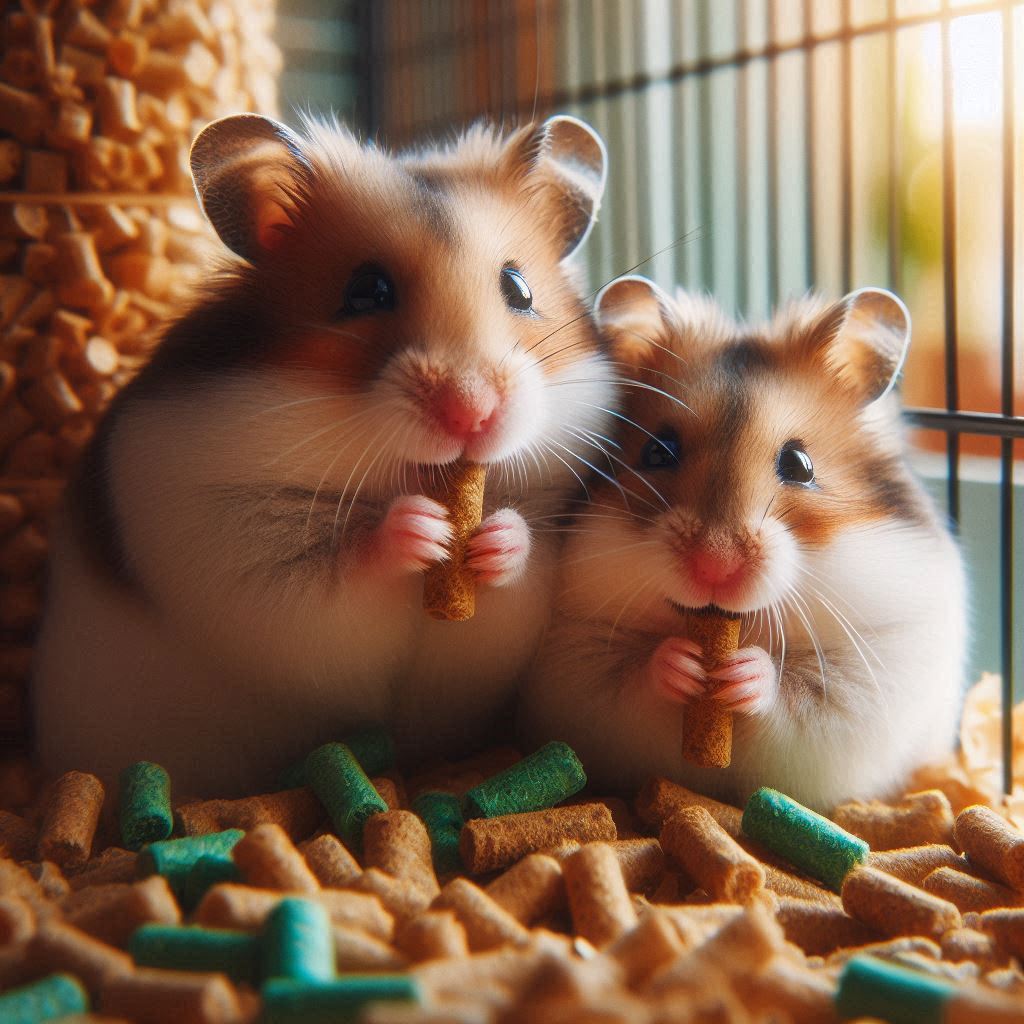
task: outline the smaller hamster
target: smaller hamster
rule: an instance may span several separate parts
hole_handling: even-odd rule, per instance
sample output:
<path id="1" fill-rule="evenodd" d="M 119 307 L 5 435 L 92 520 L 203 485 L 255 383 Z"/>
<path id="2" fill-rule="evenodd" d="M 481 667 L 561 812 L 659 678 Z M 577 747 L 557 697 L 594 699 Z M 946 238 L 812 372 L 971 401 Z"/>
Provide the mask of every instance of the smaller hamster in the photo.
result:
<path id="1" fill-rule="evenodd" d="M 966 582 L 958 546 L 907 462 L 908 451 L 894 387 L 909 342 L 910 320 L 903 302 L 887 291 L 862 288 L 833 305 L 812 297 L 791 304 L 760 330 L 735 323 L 708 298 L 666 294 L 646 279 L 627 276 L 607 286 L 597 300 L 599 322 L 625 378 L 618 444 L 567 535 L 554 620 L 523 695 L 521 725 L 532 741 L 560 738 L 575 748 L 598 785 L 631 789 L 655 773 L 718 797 L 741 802 L 758 786 L 769 785 L 816 809 L 827 810 L 844 799 L 881 797 L 896 790 L 915 767 L 952 749 L 960 704 L 966 635 Z M 725 769 L 695 767 L 681 758 L 684 706 L 708 689 L 734 713 L 733 762 Z M 699 646 L 687 637 L 688 611 L 709 606 L 742 615 L 740 649 L 727 663 L 706 676 Z"/>

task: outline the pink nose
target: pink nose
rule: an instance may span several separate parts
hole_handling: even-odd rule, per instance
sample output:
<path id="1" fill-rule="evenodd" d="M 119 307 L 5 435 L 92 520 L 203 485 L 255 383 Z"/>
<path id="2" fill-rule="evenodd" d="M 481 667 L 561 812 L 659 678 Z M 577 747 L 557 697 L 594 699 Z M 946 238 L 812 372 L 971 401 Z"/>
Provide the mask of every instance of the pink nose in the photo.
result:
<path id="1" fill-rule="evenodd" d="M 470 385 L 457 386 L 452 384 L 443 384 L 435 396 L 435 414 L 441 425 L 448 433 L 457 438 L 465 438 L 484 431 L 498 406 L 499 398 L 494 388 L 483 382 L 475 382 Z"/>
<path id="2" fill-rule="evenodd" d="M 721 585 L 735 580 L 742 572 L 744 565 L 742 557 L 733 553 L 711 552 L 701 546 L 692 551 L 689 557 L 690 568 L 696 581 L 709 586 Z"/>

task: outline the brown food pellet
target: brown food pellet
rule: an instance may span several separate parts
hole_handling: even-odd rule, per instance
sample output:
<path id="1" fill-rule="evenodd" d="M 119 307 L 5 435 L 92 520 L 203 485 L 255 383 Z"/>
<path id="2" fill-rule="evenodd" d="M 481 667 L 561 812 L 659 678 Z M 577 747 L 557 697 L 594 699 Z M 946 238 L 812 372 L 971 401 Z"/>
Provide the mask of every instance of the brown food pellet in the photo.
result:
<path id="1" fill-rule="evenodd" d="M 110 978 L 102 988 L 99 1008 L 105 1014 L 143 1020 L 150 1024 L 233 1024 L 242 1017 L 242 1009 L 236 992 L 224 976 L 147 968 L 136 968 L 133 972 Z"/>
<path id="2" fill-rule="evenodd" d="M 332 929 L 335 949 L 336 969 L 339 973 L 354 972 L 399 971 L 405 966 L 406 960 L 390 944 L 359 929 L 335 924 Z"/>
<path id="3" fill-rule="evenodd" d="M 123 947 L 137 928 L 146 923 L 173 925 L 181 923 L 181 912 L 165 878 L 155 875 L 142 881 L 131 883 L 114 883 L 83 888 L 71 894 L 62 904 L 67 923 L 113 946 Z"/>
<path id="4" fill-rule="evenodd" d="M 9 811 L 0 810 L 0 857 L 6 857 L 18 861 L 30 859 L 35 852 L 37 840 L 37 834 L 35 828 L 23 818 Z"/>
<path id="5" fill-rule="evenodd" d="M 236 828 L 247 832 L 262 824 L 275 824 L 281 827 L 294 843 L 310 836 L 324 819 L 323 806 L 308 786 L 276 793 L 235 800 L 212 800 L 187 804 L 175 808 L 175 819 L 182 834 L 187 836 L 208 834 Z"/>
<path id="6" fill-rule="evenodd" d="M 741 823 L 743 811 L 739 808 L 704 796 L 662 777 L 654 777 L 643 785 L 635 801 L 637 812 L 643 822 L 650 827 L 659 829 L 670 816 L 681 807 L 699 806 L 707 810 L 723 829 L 735 839 L 742 835 Z"/>
<path id="7" fill-rule="evenodd" d="M 276 824 L 261 824 L 252 829 L 237 843 L 232 852 L 232 856 L 244 880 L 255 887 L 301 893 L 314 894 L 320 892 L 320 884 L 303 857 L 280 826 Z"/>
<path id="8" fill-rule="evenodd" d="M 461 461 L 450 467 L 446 467 L 441 488 L 430 495 L 447 507 L 453 535 L 447 559 L 430 567 L 424 575 L 423 609 L 434 619 L 462 621 L 472 618 L 475 612 L 475 578 L 466 565 L 466 544 L 482 520 L 486 466 L 476 463 Z"/>
<path id="9" fill-rule="evenodd" d="M 82 865 L 89 857 L 104 798 L 104 788 L 96 776 L 84 772 L 70 771 L 62 776 L 54 783 L 47 802 L 37 844 L 37 852 L 40 859 L 52 861 L 62 867 L 70 867 Z"/>
<path id="10" fill-rule="evenodd" d="M 501 874 L 484 888 L 487 894 L 521 923 L 528 926 L 540 919 L 547 917 L 564 907 L 566 903 L 565 883 L 561 866 L 553 857 L 540 853 L 534 853 L 527 856 Z"/>
<path id="11" fill-rule="evenodd" d="M 686 705 L 684 716 L 682 755 L 688 761 L 702 767 L 727 767 L 731 761 L 733 722 L 732 712 L 725 708 L 709 693 Z M 739 618 L 716 614 L 696 614 L 689 617 L 689 636 L 702 647 L 704 668 L 709 671 L 717 667 L 724 659 L 737 650 L 741 622 Z"/>
<path id="12" fill-rule="evenodd" d="M 467 956 L 469 950 L 465 929 L 452 910 L 431 910 L 418 915 L 396 931 L 396 945 L 414 962 Z"/>
<path id="13" fill-rule="evenodd" d="M 714 898 L 744 903 L 764 888 L 765 874 L 761 865 L 735 842 L 703 807 L 685 807 L 678 810 L 666 821 L 661 830 L 661 844 L 666 853 L 680 864 L 691 878 Z"/>
<path id="14" fill-rule="evenodd" d="M 432 897 L 421 889 L 406 884 L 377 868 L 368 868 L 347 886 L 348 890 L 371 895 L 398 921 L 404 921 L 426 909 L 430 904 Z"/>
<path id="15" fill-rule="evenodd" d="M 943 935 L 940 943 L 943 959 L 952 962 L 967 960 L 978 964 L 984 969 L 991 969 L 1004 966 L 1007 962 L 1009 954 L 999 950 L 992 936 L 982 931 L 968 927 L 950 930 Z"/>
<path id="16" fill-rule="evenodd" d="M 926 845 L 877 853 L 872 851 L 868 856 L 867 865 L 914 885 L 920 885 L 927 876 L 939 868 L 946 867 L 968 872 L 972 870 L 967 860 L 950 847 L 942 844 L 930 844 Z"/>
<path id="17" fill-rule="evenodd" d="M 948 798 L 940 790 L 928 790 L 907 795 L 895 804 L 888 804 L 877 801 L 851 801 L 837 806 L 830 817 L 847 831 L 865 840 L 874 852 L 932 844 L 952 844 L 954 817 Z"/>
<path id="18" fill-rule="evenodd" d="M 375 867 L 394 877 L 419 889 L 431 900 L 441 891 L 433 866 L 431 839 L 424 823 L 415 813 L 403 810 L 392 810 L 369 817 L 364 825 L 363 842 L 364 861 L 367 867 Z"/>
<path id="19" fill-rule="evenodd" d="M 22 942 L 30 938 L 35 933 L 36 921 L 35 914 L 30 904 L 18 896 L 12 894 L 0 895 L 0 946 Z"/>
<path id="20" fill-rule="evenodd" d="M 575 931 L 599 948 L 613 942 L 637 924 L 637 913 L 625 883 L 619 862 L 613 850 L 606 843 L 596 842 L 585 845 L 562 864 L 568 902 Z"/>
<path id="21" fill-rule="evenodd" d="M 1024 891 L 1024 834 L 1011 826 L 1001 815 L 981 804 L 964 808 L 956 818 L 954 829 L 956 841 L 967 857 L 985 869 L 998 879 L 1015 890 Z"/>
<path id="22" fill-rule="evenodd" d="M 342 888 L 354 880 L 363 872 L 357 860 L 337 837 L 328 832 L 315 838 L 300 844 L 299 849 L 305 858 L 308 865 L 323 887 Z"/>
<path id="23" fill-rule="evenodd" d="M 937 869 L 924 878 L 920 888 L 956 905 L 962 912 L 973 911 L 979 912 L 996 908 L 1019 906 L 1022 901 L 1021 896 L 1013 891 L 996 883 L 989 882 L 966 873 L 949 867 L 943 867 Z"/>
<path id="24" fill-rule="evenodd" d="M 137 856 L 135 852 L 115 847 L 109 847 L 68 878 L 71 890 L 79 890 L 90 886 L 121 882 L 131 882 L 137 877 Z"/>
<path id="25" fill-rule="evenodd" d="M 1024 908 L 1002 908 L 983 912 L 976 917 L 970 917 L 965 922 L 991 936 L 1001 950 L 1018 958 L 1024 960 Z"/>
<path id="26" fill-rule="evenodd" d="M 641 916 L 637 925 L 623 934 L 607 948 L 607 953 L 622 966 L 627 984 L 633 987 L 639 986 L 662 967 L 676 959 L 684 948 L 678 932 L 668 917 L 656 908 L 648 908 Z"/>
<path id="27" fill-rule="evenodd" d="M 449 909 L 453 911 L 464 928 L 470 949 L 477 951 L 487 951 L 507 944 L 522 945 L 530 941 L 530 932 L 480 888 L 466 878 L 455 878 L 445 885 L 433 905 L 435 909 Z"/>
<path id="28" fill-rule="evenodd" d="M 568 841 L 587 842 L 616 839 L 617 833 L 610 812 L 602 803 L 569 806 L 492 818 L 471 819 L 463 825 L 459 846 L 461 858 L 468 871 L 478 874 L 499 870 L 509 866 L 527 854 L 556 847 Z"/>
<path id="29" fill-rule="evenodd" d="M 133 960 L 125 953 L 67 924 L 52 921 L 41 925 L 28 944 L 27 961 L 41 972 L 63 971 L 78 977 L 93 995 L 97 994 L 110 978 L 132 972 Z"/>
<path id="30" fill-rule="evenodd" d="M 885 936 L 922 935 L 938 939 L 946 930 L 962 926 L 961 914 L 956 906 L 877 869 L 862 866 L 851 871 L 844 880 L 841 894 L 845 911 Z"/>
<path id="31" fill-rule="evenodd" d="M 785 933 L 787 940 L 797 945 L 808 955 L 827 956 L 841 947 L 864 945 L 879 938 L 877 931 L 862 922 L 851 917 L 839 906 L 831 906 L 820 903 L 785 897 L 779 900 L 776 916 Z"/>

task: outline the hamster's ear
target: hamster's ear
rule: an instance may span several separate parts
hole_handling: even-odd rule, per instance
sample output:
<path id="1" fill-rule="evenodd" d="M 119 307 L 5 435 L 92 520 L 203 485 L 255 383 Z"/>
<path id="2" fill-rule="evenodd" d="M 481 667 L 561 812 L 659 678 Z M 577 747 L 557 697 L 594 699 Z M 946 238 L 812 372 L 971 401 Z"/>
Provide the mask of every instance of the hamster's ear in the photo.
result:
<path id="1" fill-rule="evenodd" d="M 257 114 L 238 114 L 222 118 L 207 125 L 194 140 L 190 154 L 190 163 L 197 196 L 205 214 L 225 244 L 244 259 L 255 262 L 278 246 L 293 223 L 295 190 L 309 177 L 310 165 L 303 154 L 300 140 L 284 125 Z"/>
<path id="2" fill-rule="evenodd" d="M 566 258 L 582 244 L 595 221 L 605 187 L 607 172 L 607 151 L 601 138 L 585 123 L 571 116 L 561 115 L 553 117 L 513 139 L 506 158 L 513 173 L 522 173 L 525 169 L 531 178 L 538 176 L 550 186 L 558 207 L 557 222 L 560 229 L 563 246 L 561 258 Z"/>
<path id="3" fill-rule="evenodd" d="M 641 276 L 632 275 L 622 277 L 606 285 L 598 294 L 595 301 L 595 315 L 602 332 L 608 340 L 617 361 L 634 366 L 650 358 L 657 345 L 657 338 L 664 332 L 666 311 L 669 307 L 670 299 L 655 283 Z"/>
<path id="4" fill-rule="evenodd" d="M 812 331 L 812 344 L 825 358 L 825 364 L 861 394 L 864 404 L 868 404 L 882 397 L 892 389 L 903 365 L 910 342 L 910 315 L 903 301 L 886 289 L 864 288 L 849 294 L 826 313 Z"/>

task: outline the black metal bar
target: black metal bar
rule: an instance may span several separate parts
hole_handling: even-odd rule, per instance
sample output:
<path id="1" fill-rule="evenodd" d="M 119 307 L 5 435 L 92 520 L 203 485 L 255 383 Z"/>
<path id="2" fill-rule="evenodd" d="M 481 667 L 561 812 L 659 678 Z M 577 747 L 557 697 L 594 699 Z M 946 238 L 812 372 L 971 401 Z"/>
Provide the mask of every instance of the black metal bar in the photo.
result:
<path id="1" fill-rule="evenodd" d="M 768 63 L 766 89 L 767 135 L 766 158 L 766 215 L 767 249 L 766 281 L 768 304 L 773 307 L 780 300 L 778 260 L 778 218 L 779 196 L 778 167 L 778 116 L 777 61 L 773 60 Z M 766 40 L 770 43 L 774 36 L 775 0 L 766 0 Z"/>
<path id="2" fill-rule="evenodd" d="M 896 0 L 888 0 L 888 13 L 890 25 L 887 43 L 888 143 L 888 237 L 887 242 L 889 287 L 898 292 L 902 289 L 902 247 L 901 200 L 899 133 L 899 111 L 897 105 L 898 77 L 898 56 Z"/>
<path id="3" fill-rule="evenodd" d="M 947 19 L 941 22 L 942 106 L 942 141 L 941 145 L 943 230 L 942 239 L 945 353 L 945 384 L 947 409 L 953 411 L 959 409 L 959 390 L 957 334 L 956 221 L 955 142 L 954 138 L 953 71 L 951 40 L 951 21 Z M 948 515 L 955 527 L 959 529 L 960 511 L 959 465 L 959 435 L 951 432 L 947 438 L 947 493 Z M 948 8 L 949 0 L 943 0 L 943 11 Z"/>
<path id="4" fill-rule="evenodd" d="M 840 285 L 843 295 L 851 291 L 852 273 L 852 207 L 853 199 L 852 136 L 852 73 L 851 42 L 847 37 L 841 42 L 840 71 L 840 109 L 839 114 L 840 156 Z M 843 0 L 841 7 L 841 22 L 844 32 L 848 32 L 850 21 L 850 0 Z"/>
<path id="5" fill-rule="evenodd" d="M 748 175 L 749 169 L 748 111 L 747 92 L 749 84 L 748 70 L 746 66 L 737 69 L 735 114 L 737 138 L 737 151 L 736 202 L 737 206 L 735 263 L 737 275 L 736 303 L 740 314 L 745 317 L 749 316 L 749 280 L 750 241 L 748 225 L 749 203 Z M 740 49 L 746 49 L 747 29 L 747 9 L 746 0 L 737 0 L 737 41 Z"/>
<path id="6" fill-rule="evenodd" d="M 1014 314 L 1015 261 L 1014 242 L 1015 205 L 1014 180 L 1015 172 L 1014 49 L 1013 12 L 1006 8 L 1002 19 L 1003 41 L 1003 141 L 1002 309 L 1001 370 L 1001 410 L 1004 416 L 1012 417 L 1014 412 Z M 1013 784 L 1014 624 L 1013 579 L 1014 553 L 1014 533 L 1013 440 L 1004 437 L 1000 447 L 1000 578 L 1003 785 L 1005 794 L 1012 792 Z"/>
<path id="7" fill-rule="evenodd" d="M 816 168 L 814 110 L 814 50 L 811 42 L 813 31 L 810 0 L 804 0 L 804 66 L 804 89 L 805 171 L 807 178 L 805 204 L 806 240 L 805 257 L 805 287 L 811 290 L 816 280 L 816 186 L 815 182 Z"/>
<path id="8" fill-rule="evenodd" d="M 905 417 L 912 423 L 923 428 L 940 430 L 954 435 L 965 434 L 1000 437 L 1008 440 L 1013 439 L 1024 440 L 1024 417 L 1018 416 L 1007 417 L 1000 414 L 941 410 L 937 409 L 907 408 L 904 412 Z"/>

